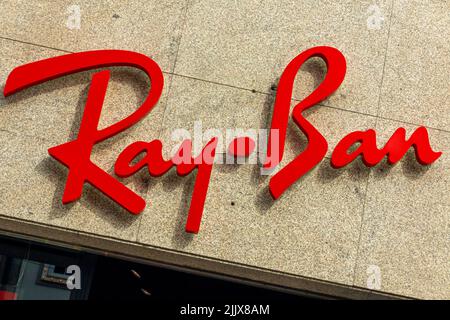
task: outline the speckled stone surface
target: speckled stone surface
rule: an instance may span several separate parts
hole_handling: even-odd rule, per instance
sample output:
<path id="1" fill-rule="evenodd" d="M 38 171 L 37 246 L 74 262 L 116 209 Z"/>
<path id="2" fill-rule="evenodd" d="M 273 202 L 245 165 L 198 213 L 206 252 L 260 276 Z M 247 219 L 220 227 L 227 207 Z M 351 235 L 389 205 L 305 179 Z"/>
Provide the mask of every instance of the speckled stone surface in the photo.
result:
<path id="1" fill-rule="evenodd" d="M 130 240 L 135 240 L 140 216 L 133 217 L 92 188 L 87 187 L 80 201 L 64 207 L 61 202 L 67 171 L 64 166 L 53 159 L 48 154 L 47 149 L 76 138 L 88 90 L 92 71 L 60 78 L 28 89 L 7 98 L 2 97 L 0 101 L 1 162 L 7 164 L 1 168 L 0 180 L 2 197 L 0 214 L 23 219 L 101 235 L 111 235 L 115 238 Z M 149 89 L 149 82 L 145 75 L 130 68 L 115 68 L 112 72 L 99 125 L 100 129 L 117 122 L 136 109 L 143 101 Z M 95 146 L 91 158 L 97 165 L 110 172 L 119 153 L 129 144 L 137 140 L 151 141 L 159 136 L 166 100 L 165 90 L 159 103 L 142 122 L 120 134 Z M 4 84 L 8 74 L 14 67 L 29 62 L 65 53 L 7 40 L 0 40 L 2 51 L 0 55 L 1 79 Z M 139 193 L 145 192 L 146 186 L 145 181 L 139 180 L 124 182 Z M 170 87 L 171 76 L 166 74 L 166 88 Z"/>
<path id="2" fill-rule="evenodd" d="M 51 1 L 29 0 L 2 1 L 2 13 L 0 17 L 0 23 L 2 27 L 1 36 L 70 51 L 76 51 L 102 49 L 117 49 L 137 51 L 151 56 L 166 71 L 172 71 L 174 64 L 180 36 L 188 1 L 182 0 L 152 0 L 143 2 L 137 0 L 117 1 L 107 0 L 95 1 L 83 0 L 79 1 L 65 0 Z M 79 10 L 81 15 L 78 26 L 75 15 Z M 79 9 L 73 8 L 77 5 Z"/>
<path id="3" fill-rule="evenodd" d="M 163 129 L 159 138 L 164 142 L 164 153 L 167 157 L 174 152 L 182 139 L 177 137 L 175 133 L 177 129 L 187 130 L 191 138 L 198 142 L 197 137 L 203 138 L 195 132 L 204 134 L 203 141 L 197 144 L 202 147 L 209 141 L 208 137 L 214 135 L 223 137 L 217 148 L 217 153 L 225 153 L 233 135 L 227 133 L 227 129 L 242 129 L 242 132 L 255 133 L 256 143 L 265 132 L 259 130 L 270 128 L 273 107 L 275 95 L 249 91 L 239 89 L 175 75 L 173 81 L 164 116 Z M 318 128 L 327 139 L 329 146 L 327 156 L 331 156 L 332 151 L 339 140 L 352 131 L 369 129 L 375 126 L 375 117 L 373 117 L 320 105 L 318 105 L 305 112 L 305 116 Z M 291 159 L 298 154 L 306 147 L 307 141 L 305 136 L 292 121 L 287 129 L 286 158 Z M 293 101 L 291 105 L 292 109 L 300 101 Z M 200 147 L 196 154 L 200 152 Z"/>
<path id="4" fill-rule="evenodd" d="M 48 155 L 47 148 L 75 139 L 93 71 L 57 79 L 0 100 L 0 232 L 8 231 L 145 259 L 279 285 L 334 295 L 347 290 L 368 298 L 372 291 L 417 298 L 449 298 L 450 278 L 450 196 L 449 163 L 450 141 L 448 67 L 449 4 L 444 1 L 381 0 L 377 1 L 223 1 L 201 0 L 173 1 L 78 1 L 81 11 L 81 29 L 69 29 L 66 24 L 72 1 L 34 1 L 3 1 L 0 16 L 0 86 L 4 85 L 8 72 L 21 64 L 74 51 L 110 48 L 134 50 L 152 56 L 164 71 L 165 86 L 159 103 L 145 119 L 120 135 L 95 146 L 91 160 L 110 173 L 118 153 L 132 141 L 162 138 L 166 151 L 172 147 L 171 134 L 176 127 L 192 131 L 194 121 L 202 121 L 203 129 L 256 129 L 269 127 L 279 77 L 289 61 L 302 51 L 316 45 L 333 45 L 343 52 L 348 62 L 347 76 L 341 88 L 329 99 L 305 112 L 305 117 L 324 134 L 329 144 L 328 156 L 313 170 L 297 182 L 278 201 L 272 201 L 268 192 L 269 177 L 259 175 L 258 165 L 214 165 L 200 232 L 195 236 L 184 233 L 184 228 L 195 176 L 178 177 L 173 173 L 153 180 L 144 172 L 122 181 L 148 201 L 142 216 L 133 217 L 90 187 L 86 187 L 80 200 L 68 206 L 60 204 L 67 170 Z M 393 168 L 382 164 L 369 170 L 358 161 L 338 171 L 329 166 L 330 153 L 339 140 L 351 131 L 377 128 L 380 148 L 397 127 L 404 126 L 410 131 L 422 124 L 428 126 L 433 148 L 444 153 L 436 163 L 426 168 L 418 166 L 411 152 Z M 100 123 L 101 127 L 108 126 L 134 111 L 145 97 L 150 84 L 145 75 L 131 68 L 113 68 Z M 312 59 L 303 66 L 295 83 L 293 106 L 320 83 L 327 68 L 320 59 Z M 288 125 L 284 165 L 305 149 L 306 141 L 293 122 Z M 371 287 L 368 267 L 380 270 L 380 287 Z"/>
<path id="5" fill-rule="evenodd" d="M 385 72 L 381 96 L 379 116 L 416 124 L 421 124 L 444 130 L 450 131 L 450 93 L 449 86 L 450 64 L 450 29 L 450 1 L 417 1 L 397 0 L 395 4 L 386 61 Z"/>
<path id="6" fill-rule="evenodd" d="M 200 233 L 195 236 L 184 233 L 184 225 L 191 195 L 193 179 L 188 177 L 180 178 L 176 176 L 158 179 L 149 191 L 148 196 L 149 205 L 143 215 L 138 241 L 142 243 L 172 248 L 204 256 L 296 274 L 347 284 L 351 284 L 363 204 L 365 178 L 367 170 L 356 168 L 336 172 L 325 162 L 294 186 L 276 202 L 270 200 L 267 189 L 267 180 L 258 176 L 259 168 L 254 165 L 218 165 L 213 172 L 204 211 Z"/>
<path id="7" fill-rule="evenodd" d="M 174 76 L 170 95 L 168 100 L 160 139 L 164 142 L 164 152 L 168 156 L 182 140 L 175 135 L 177 129 L 187 130 L 195 143 L 202 147 L 210 140 L 208 130 L 216 130 L 209 133 L 216 136 L 220 134 L 223 138 L 221 145 L 217 147 L 217 152 L 222 153 L 226 152 L 226 143 L 227 129 L 254 129 L 267 128 L 267 109 L 272 108 L 272 99 L 266 95 L 215 84 L 184 77 Z M 198 143 L 197 137 L 203 140 Z M 196 150 L 200 152 L 201 148 Z"/>
<path id="8" fill-rule="evenodd" d="M 270 92 L 270 88 L 277 83 L 284 69 L 291 60 L 301 52 L 314 46 L 323 45 L 334 46 L 343 52 L 347 60 L 348 66 L 347 76 L 339 92 L 324 103 L 342 108 L 375 115 L 376 113 L 386 48 L 391 1 L 387 0 L 376 1 L 383 20 L 380 30 L 374 30 L 367 27 L 367 20 L 373 13 L 367 11 L 374 1 L 318 1 L 314 0 L 296 1 L 285 0 L 279 1 L 263 1 L 195 0 L 188 11 L 185 31 L 182 38 L 175 72 L 209 80 L 264 92 Z M 317 84 L 316 64 L 325 65 L 312 60 L 305 64 L 296 81 L 298 85 L 294 94 L 296 98 L 305 97 Z"/>
<path id="9" fill-rule="evenodd" d="M 450 299 L 450 159 L 448 150 L 450 150 L 450 133 L 430 129 L 431 142 L 435 150 L 445 152 L 433 166 L 424 167 L 417 164 L 412 151 L 403 160 L 393 167 L 381 164 L 372 170 L 369 180 L 362 227 L 359 255 L 355 276 L 355 285 L 367 287 L 369 265 L 374 265 L 380 267 L 381 291 L 423 298 Z M 384 143 L 401 123 L 389 120 L 379 120 L 377 128 L 380 143 Z M 406 126 L 408 134 L 412 133 L 416 127 Z"/>
<path id="10" fill-rule="evenodd" d="M 47 147 L 54 146 L 41 139 L 24 136 L 19 134 L 0 131 L 1 141 L 2 141 L 0 159 L 2 165 L 0 169 L 1 215 L 65 228 L 73 230 L 77 230 L 99 235 L 110 235 L 115 238 L 135 241 L 137 234 L 138 226 L 140 217 L 131 216 L 113 204 L 98 191 L 85 187 L 81 200 L 69 205 L 63 206 L 61 201 L 67 170 L 57 162 L 47 155 Z"/>

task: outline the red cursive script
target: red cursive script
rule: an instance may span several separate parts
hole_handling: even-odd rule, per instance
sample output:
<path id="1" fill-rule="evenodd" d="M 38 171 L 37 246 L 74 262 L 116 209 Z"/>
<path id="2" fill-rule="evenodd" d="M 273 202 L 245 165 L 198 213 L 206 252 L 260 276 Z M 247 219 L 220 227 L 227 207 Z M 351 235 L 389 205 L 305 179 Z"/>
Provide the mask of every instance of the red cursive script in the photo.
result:
<path id="1" fill-rule="evenodd" d="M 296 181 L 322 161 L 328 149 L 326 138 L 309 122 L 303 117 L 302 112 L 324 100 L 332 94 L 340 85 L 344 79 L 346 71 L 346 60 L 340 51 L 334 48 L 322 46 L 312 48 L 303 52 L 290 62 L 281 76 L 275 102 L 271 129 L 278 129 L 279 139 L 273 139 L 269 136 L 267 155 L 267 160 L 264 165 L 265 168 L 273 168 L 282 160 L 285 144 L 285 139 L 294 82 L 298 71 L 305 61 L 313 57 L 320 57 L 327 63 L 327 73 L 324 80 L 313 92 L 294 107 L 292 114 L 294 121 L 306 136 L 308 140 L 308 144 L 305 150 L 273 176 L 269 183 L 269 190 L 274 199 L 278 198 Z M 400 160 L 411 146 L 415 148 L 417 160 L 423 165 L 431 164 L 441 156 L 442 152 L 434 152 L 431 148 L 428 137 L 428 133 L 425 127 L 419 127 L 407 141 L 405 137 L 405 129 L 399 128 L 394 134 L 383 149 L 379 150 L 376 145 L 375 130 L 361 131 L 351 133 L 340 141 L 332 154 L 331 165 L 335 168 L 340 168 L 348 164 L 360 155 L 367 166 L 373 166 L 380 162 L 388 154 L 388 161 L 391 165 Z M 360 147 L 351 154 L 347 154 L 348 149 L 356 143 L 361 143 Z M 271 144 L 275 141 L 278 145 L 278 149 Z M 276 156 L 272 155 L 275 149 Z"/>
<path id="2" fill-rule="evenodd" d="M 93 146 L 97 143 L 109 138 L 130 127 L 147 115 L 159 99 L 163 86 L 163 75 L 158 65 L 152 60 L 144 55 L 128 51 L 112 50 L 103 50 L 78 53 L 52 58 L 24 65 L 13 70 L 7 80 L 3 94 L 7 96 L 25 88 L 59 77 L 73 73 L 95 68 L 113 66 L 133 66 L 141 69 L 151 78 L 151 89 L 144 103 L 133 113 L 126 118 L 102 130 L 98 130 L 98 124 L 110 75 L 109 71 L 101 71 L 93 75 L 92 80 L 77 139 L 49 149 L 49 154 L 69 168 L 67 180 L 62 200 L 65 205 L 80 198 L 82 193 L 84 183 L 88 182 L 133 214 L 139 214 L 145 207 L 145 201 L 139 196 L 116 179 L 94 164 L 90 159 Z M 177 164 L 177 174 L 183 176 L 188 174 L 197 168 L 198 170 L 185 231 L 197 233 L 199 228 L 211 172 L 217 139 L 212 139 L 207 145 L 200 156 L 200 160 L 191 159 L 191 149 L 189 140 L 183 143 L 175 159 L 171 161 L 163 161 L 162 156 L 154 155 L 154 151 L 161 153 L 161 142 L 157 140 L 150 143 L 138 142 L 131 145 L 123 151 L 116 162 L 115 169 L 118 176 L 127 177 L 139 170 L 144 165 L 148 165 L 150 175 L 157 176 L 169 171 L 173 164 Z M 131 168 L 128 164 L 141 152 L 146 152 L 150 154 Z"/>
<path id="3" fill-rule="evenodd" d="M 4 96 L 8 96 L 16 92 L 37 84 L 66 75 L 91 69 L 115 66 L 131 66 L 143 70 L 151 80 L 151 86 L 146 99 L 138 109 L 125 118 L 99 131 L 98 125 L 110 76 L 109 70 L 99 71 L 93 75 L 77 138 L 64 144 L 53 147 L 48 150 L 49 154 L 69 168 L 66 184 L 62 200 L 66 204 L 81 198 L 84 182 L 89 183 L 134 215 L 142 212 L 146 204 L 144 199 L 92 162 L 90 158 L 93 146 L 131 127 L 147 115 L 159 100 L 163 88 L 164 78 L 159 66 L 147 56 L 134 52 L 118 50 L 100 50 L 70 54 L 34 62 L 17 67 L 9 75 L 4 88 Z M 342 84 L 346 71 L 346 61 L 341 52 L 334 48 L 322 46 L 306 50 L 291 61 L 281 76 L 275 102 L 272 122 L 269 140 L 265 168 L 273 168 L 281 162 L 284 150 L 286 133 L 295 76 L 303 63 L 312 57 L 320 57 L 325 60 L 328 70 L 324 80 L 311 94 L 294 107 L 292 117 L 297 125 L 307 137 L 308 144 L 306 149 L 271 178 L 269 186 L 272 197 L 277 200 L 291 185 L 323 160 L 328 148 L 327 140 L 313 125 L 304 118 L 302 112 L 329 97 Z M 151 176 L 156 177 L 166 173 L 175 166 L 178 175 L 185 176 L 197 169 L 197 174 L 186 224 L 186 232 L 197 233 L 199 230 L 217 145 L 217 138 L 212 138 L 206 145 L 199 156 L 192 158 L 192 142 L 186 139 L 181 145 L 177 153 L 169 160 L 165 160 L 162 155 L 162 142 L 158 140 L 134 142 L 124 149 L 117 158 L 114 168 L 117 177 L 128 177 L 145 167 Z M 407 141 L 404 128 L 398 128 L 382 150 L 376 147 L 376 135 L 374 130 L 352 132 L 341 140 L 332 154 L 331 163 L 334 168 L 344 167 L 360 155 L 367 166 L 374 166 L 387 156 L 388 162 L 392 164 L 400 160 L 411 146 L 415 148 L 417 160 L 424 165 L 430 164 L 440 157 L 441 152 L 434 152 L 430 146 L 427 129 L 420 126 Z M 229 147 L 229 152 L 237 157 L 248 156 L 255 148 L 255 142 L 247 137 L 241 137 L 234 140 Z M 349 154 L 349 150 L 355 143 L 360 143 L 359 147 Z M 278 139 L 271 139 L 274 132 L 278 134 Z M 145 155 L 136 161 L 141 154 Z"/>

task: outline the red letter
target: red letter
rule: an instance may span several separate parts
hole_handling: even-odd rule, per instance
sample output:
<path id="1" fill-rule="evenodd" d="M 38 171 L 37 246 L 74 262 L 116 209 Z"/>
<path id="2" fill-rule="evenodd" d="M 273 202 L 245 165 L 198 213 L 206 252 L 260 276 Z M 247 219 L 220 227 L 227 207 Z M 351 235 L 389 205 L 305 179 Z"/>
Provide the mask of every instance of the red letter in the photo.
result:
<path id="1" fill-rule="evenodd" d="M 416 158 L 421 165 L 429 165 L 439 158 L 442 152 L 434 152 L 431 148 L 427 129 L 424 127 L 419 127 L 411 136 L 409 140 L 406 140 L 406 130 L 400 127 L 391 137 L 383 149 L 378 149 L 376 143 L 376 135 L 375 131 L 371 129 L 364 132 L 360 131 L 352 132 L 340 141 L 333 152 L 331 160 L 332 167 L 336 168 L 340 168 L 345 166 L 361 155 L 362 159 L 366 166 L 371 167 L 377 165 L 387 154 L 389 164 L 394 164 L 400 160 L 412 145 L 415 150 Z M 348 153 L 349 148 L 358 142 L 361 144 L 356 150 L 349 154 Z"/>
<path id="2" fill-rule="evenodd" d="M 294 121 L 307 137 L 309 143 L 305 151 L 303 152 L 271 178 L 269 185 L 270 193 L 275 200 L 291 185 L 320 162 L 325 155 L 328 147 L 327 142 L 318 130 L 302 116 L 302 112 L 322 101 L 332 94 L 340 85 L 345 77 L 346 69 L 346 62 L 344 57 L 340 51 L 334 48 L 322 46 L 309 49 L 300 54 L 290 62 L 281 76 L 275 102 L 271 129 L 279 129 L 279 134 L 278 157 L 272 159 L 271 152 L 273 147 L 270 133 L 267 157 L 264 167 L 269 169 L 275 167 L 282 159 L 284 150 L 286 133 L 294 81 L 298 71 L 305 61 L 313 57 L 320 57 L 325 60 L 328 70 L 325 78 L 321 84 L 307 97 L 295 106 L 293 112 Z"/>
<path id="3" fill-rule="evenodd" d="M 163 159 L 162 152 L 162 144 L 160 140 L 154 140 L 149 142 L 138 141 L 131 144 L 122 151 L 116 160 L 114 168 L 116 174 L 120 177 L 128 177 L 134 174 L 146 166 L 150 175 L 154 177 L 159 177 L 166 173 L 173 165 L 172 161 L 167 161 Z M 131 164 L 134 159 L 142 153 L 145 153 L 145 156 L 135 164 Z"/>
<path id="4" fill-rule="evenodd" d="M 65 55 L 35 62 L 15 68 L 8 77 L 4 90 L 4 95 L 8 96 L 18 91 L 43 82 L 66 75 L 86 70 L 111 66 L 133 66 L 141 69 L 151 78 L 151 89 L 144 103 L 134 112 L 126 118 L 112 125 L 101 130 L 97 128 L 109 77 L 109 71 L 102 71 L 94 74 L 82 119 L 78 136 L 76 140 L 54 147 L 49 149 L 49 154 L 70 168 L 63 197 L 63 203 L 68 203 L 76 200 L 81 197 L 84 182 L 88 182 L 97 188 L 109 197 L 134 214 L 140 213 L 145 208 L 145 201 L 136 194 L 90 161 L 92 146 L 132 126 L 150 112 L 159 99 L 163 86 L 163 75 L 158 65 L 152 60 L 144 55 L 128 51 L 116 50 L 98 50 Z"/>
<path id="5" fill-rule="evenodd" d="M 202 152 L 196 159 L 192 159 L 192 142 L 188 140 L 183 141 L 176 155 L 169 161 L 164 160 L 162 156 L 162 143 L 158 140 L 154 140 L 148 143 L 139 141 L 132 144 L 122 151 L 115 164 L 115 171 L 118 176 L 123 177 L 127 177 L 135 173 L 146 166 L 151 176 L 159 176 L 171 169 L 176 164 L 178 176 L 183 176 L 187 175 L 197 168 L 198 170 L 196 178 L 186 225 L 185 230 L 191 233 L 198 233 L 200 226 L 205 201 L 210 180 L 217 142 L 217 138 L 212 138 L 207 145 L 203 148 Z M 135 164 L 131 164 L 134 159 L 143 152 L 145 156 Z"/>

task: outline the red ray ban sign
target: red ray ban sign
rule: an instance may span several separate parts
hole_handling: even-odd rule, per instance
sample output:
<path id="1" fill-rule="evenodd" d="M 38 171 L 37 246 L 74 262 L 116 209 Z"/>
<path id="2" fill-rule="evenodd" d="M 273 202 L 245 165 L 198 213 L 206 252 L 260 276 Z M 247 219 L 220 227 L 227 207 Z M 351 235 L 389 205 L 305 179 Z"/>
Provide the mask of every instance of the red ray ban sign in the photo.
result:
<path id="1" fill-rule="evenodd" d="M 139 108 L 125 118 L 99 131 L 98 125 L 111 72 L 107 70 L 99 71 L 93 75 L 77 138 L 64 144 L 52 147 L 48 150 L 49 154 L 63 164 L 69 169 L 62 201 L 65 204 L 75 201 L 81 197 L 84 183 L 89 183 L 132 214 L 139 214 L 146 206 L 145 200 L 91 161 L 91 153 L 94 145 L 112 137 L 120 132 L 129 128 L 148 115 L 160 98 L 164 83 L 163 75 L 158 65 L 147 56 L 134 52 L 118 50 L 101 50 L 70 54 L 34 62 L 17 67 L 9 75 L 4 88 L 5 97 L 24 89 L 43 82 L 74 73 L 92 69 L 117 66 L 128 66 L 142 69 L 151 80 L 151 87 L 145 100 Z M 327 74 L 321 84 L 308 96 L 295 106 L 292 112 L 292 118 L 308 139 L 308 146 L 299 155 L 273 175 L 269 182 L 269 189 L 273 198 L 277 199 L 294 183 L 323 160 L 328 148 L 327 139 L 301 114 L 306 110 L 324 100 L 337 90 L 344 79 L 346 71 L 346 60 L 340 51 L 332 47 L 320 46 L 304 51 L 290 62 L 281 76 L 276 96 L 267 151 L 263 167 L 269 170 L 279 165 L 283 157 L 288 120 L 295 76 L 304 62 L 313 57 L 321 57 L 327 63 Z M 217 145 L 217 138 L 213 138 L 205 145 L 198 157 L 192 158 L 192 142 L 186 139 L 172 158 L 168 160 L 164 159 L 162 153 L 162 142 L 158 140 L 134 142 L 125 148 L 118 156 L 114 166 L 115 175 L 119 177 L 129 177 L 145 167 L 152 177 L 162 176 L 174 166 L 178 175 L 183 176 L 188 175 L 196 169 L 197 173 L 185 229 L 191 233 L 198 233 L 209 183 Z M 417 161 L 423 165 L 429 165 L 438 159 L 442 153 L 433 151 L 430 145 L 427 129 L 421 126 L 407 139 L 404 127 L 397 129 L 382 149 L 378 149 L 376 143 L 376 134 L 374 130 L 352 132 L 343 138 L 337 145 L 332 154 L 331 165 L 335 168 L 342 168 L 360 156 L 367 167 L 372 167 L 386 157 L 390 165 L 398 162 L 405 154 L 409 148 L 414 147 Z M 228 150 L 236 156 L 248 156 L 256 144 L 248 137 L 238 137 L 230 145 Z M 351 148 L 359 144 L 357 148 Z"/>

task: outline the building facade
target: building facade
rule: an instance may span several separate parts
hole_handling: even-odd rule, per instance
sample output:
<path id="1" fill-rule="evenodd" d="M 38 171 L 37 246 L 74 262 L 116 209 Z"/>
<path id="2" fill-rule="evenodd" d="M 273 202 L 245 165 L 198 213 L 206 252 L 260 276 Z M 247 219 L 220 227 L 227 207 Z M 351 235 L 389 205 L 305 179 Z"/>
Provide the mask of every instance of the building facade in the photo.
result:
<path id="1" fill-rule="evenodd" d="M 48 149 L 77 139 L 96 69 L 64 76 L 20 91 L 0 99 L 0 229 L 2 234 L 152 263 L 158 263 L 312 293 L 351 298 L 399 297 L 427 299 L 450 299 L 450 103 L 449 90 L 450 58 L 450 2 L 437 0 L 313 1 L 200 0 L 128 1 L 3 1 L 0 17 L 0 72 L 3 89 L 12 70 L 24 64 L 73 53 L 104 49 L 129 50 L 149 57 L 162 69 L 163 83 L 161 95 L 149 114 L 128 129 L 94 145 L 90 160 L 112 177 L 118 155 L 134 141 L 162 140 L 164 157 L 170 156 L 187 133 L 200 151 L 214 135 L 222 137 L 216 151 L 198 233 L 186 232 L 186 223 L 199 173 L 179 177 L 174 170 L 156 178 L 144 170 L 125 178 L 114 178 L 146 202 L 145 210 L 134 215 L 104 195 L 97 187 L 85 182 L 80 199 L 62 204 L 69 170 L 49 155 Z M 335 47 L 346 58 L 346 77 L 334 92 L 302 114 L 326 139 L 329 145 L 322 161 L 294 182 L 276 201 L 269 187 L 271 179 L 307 147 L 309 141 L 290 117 L 282 161 L 274 171 L 263 173 L 260 156 L 229 164 L 227 133 L 236 129 L 247 134 L 271 128 L 282 75 L 289 63 L 302 52 L 318 46 Z M 393 166 L 385 160 L 370 168 L 360 158 L 340 169 L 333 168 L 329 161 L 339 141 L 351 132 L 374 129 L 380 149 L 399 127 L 405 128 L 408 136 L 421 126 L 426 128 L 432 150 L 443 153 L 432 164 L 420 165 L 412 148 Z M 98 129 L 107 128 L 135 112 L 158 82 L 132 66 L 112 66 Z M 317 56 L 306 61 L 297 73 L 291 98 L 292 109 L 318 87 L 332 67 Z M 256 135 L 255 156 L 264 153 L 264 134 Z"/>

